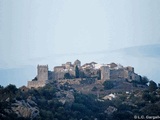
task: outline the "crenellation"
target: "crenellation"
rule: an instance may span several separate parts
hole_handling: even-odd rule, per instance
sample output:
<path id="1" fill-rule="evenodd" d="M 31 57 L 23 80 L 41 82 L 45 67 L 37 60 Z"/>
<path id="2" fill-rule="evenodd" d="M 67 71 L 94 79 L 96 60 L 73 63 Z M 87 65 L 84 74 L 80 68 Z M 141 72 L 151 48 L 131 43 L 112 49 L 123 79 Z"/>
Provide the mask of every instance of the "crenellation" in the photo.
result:
<path id="1" fill-rule="evenodd" d="M 38 73 L 37 77 L 38 81 L 44 81 L 48 80 L 48 65 L 38 65 L 37 68 L 37 73 Z"/>
<path id="2" fill-rule="evenodd" d="M 47 82 L 46 82 L 48 79 L 48 65 L 38 65 L 37 68 L 37 77 L 35 78 L 38 78 L 31 81 L 28 81 L 28 88 L 36 88 L 45 86 Z"/>

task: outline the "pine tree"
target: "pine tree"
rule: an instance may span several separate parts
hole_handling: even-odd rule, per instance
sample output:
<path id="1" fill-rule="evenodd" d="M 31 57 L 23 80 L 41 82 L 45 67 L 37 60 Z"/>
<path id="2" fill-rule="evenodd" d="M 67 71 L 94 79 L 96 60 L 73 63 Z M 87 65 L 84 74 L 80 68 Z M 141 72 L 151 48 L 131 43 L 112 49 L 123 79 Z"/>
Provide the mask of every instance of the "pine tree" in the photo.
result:
<path id="1" fill-rule="evenodd" d="M 80 74 L 79 69 L 77 65 L 75 68 L 75 77 L 78 78 L 79 78 L 79 72 Z"/>

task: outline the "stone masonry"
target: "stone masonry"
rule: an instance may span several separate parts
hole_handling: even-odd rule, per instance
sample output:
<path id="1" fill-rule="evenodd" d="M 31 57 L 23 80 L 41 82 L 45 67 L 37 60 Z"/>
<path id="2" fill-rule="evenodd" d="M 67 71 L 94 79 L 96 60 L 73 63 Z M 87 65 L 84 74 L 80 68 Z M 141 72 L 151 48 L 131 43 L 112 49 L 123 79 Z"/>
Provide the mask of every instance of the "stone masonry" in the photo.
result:
<path id="1" fill-rule="evenodd" d="M 37 80 L 28 81 L 28 88 L 36 88 L 45 86 L 47 82 L 48 78 L 48 65 L 38 65 L 37 68 Z"/>
<path id="2" fill-rule="evenodd" d="M 97 81 L 99 81 L 102 83 L 107 80 L 124 79 L 131 81 L 135 80 L 136 81 L 140 81 L 140 76 L 134 72 L 134 68 L 130 66 L 126 67 L 121 66 L 123 65 L 113 63 L 107 64 L 98 64 L 94 62 L 88 63 L 85 64 L 81 66 L 81 61 L 77 60 L 72 64 L 70 61 L 60 66 L 55 66 L 53 70 L 54 71 L 48 71 L 48 65 L 38 65 L 37 68 L 37 77 L 31 81 L 28 81 L 28 88 L 36 88 L 45 86 L 49 80 L 55 80 L 59 82 L 67 81 L 70 84 L 78 84 L 79 82 L 79 80 L 78 79 L 93 78 L 97 79 Z M 80 76 L 77 78 L 75 76 L 75 69 L 76 65 L 78 67 Z M 67 72 L 70 76 L 70 78 L 68 78 L 64 77 Z M 47 73 L 50 73 L 54 76 L 52 76 L 49 74 Z M 72 83 L 69 81 L 73 81 Z M 67 79 L 69 80 L 66 80 Z"/>
<path id="3" fill-rule="evenodd" d="M 108 66 L 103 66 L 99 69 L 101 69 L 101 78 L 103 81 L 111 79 L 110 78 L 110 70 Z"/>

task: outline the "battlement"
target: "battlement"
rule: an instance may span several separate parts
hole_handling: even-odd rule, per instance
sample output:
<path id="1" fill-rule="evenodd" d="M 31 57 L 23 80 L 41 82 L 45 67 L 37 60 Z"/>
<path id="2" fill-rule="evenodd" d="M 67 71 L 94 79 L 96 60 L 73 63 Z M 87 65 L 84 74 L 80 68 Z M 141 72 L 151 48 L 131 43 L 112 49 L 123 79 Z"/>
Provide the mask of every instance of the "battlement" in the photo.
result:
<path id="1" fill-rule="evenodd" d="M 48 65 L 38 65 L 37 68 L 37 80 L 35 81 L 28 81 L 28 88 L 33 88 L 31 87 L 36 88 L 45 86 L 46 82 L 48 79 Z"/>
<path id="2" fill-rule="evenodd" d="M 48 68 L 48 65 L 37 65 L 37 68 Z"/>

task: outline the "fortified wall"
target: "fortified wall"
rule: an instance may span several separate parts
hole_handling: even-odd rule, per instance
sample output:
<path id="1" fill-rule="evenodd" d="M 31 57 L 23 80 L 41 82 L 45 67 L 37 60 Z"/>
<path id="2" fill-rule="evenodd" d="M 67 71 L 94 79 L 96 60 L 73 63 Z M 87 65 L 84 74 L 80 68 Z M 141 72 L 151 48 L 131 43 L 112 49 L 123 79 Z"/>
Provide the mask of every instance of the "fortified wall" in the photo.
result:
<path id="1" fill-rule="evenodd" d="M 47 84 L 48 76 L 48 65 L 38 65 L 37 68 L 37 75 L 36 79 L 31 80 L 33 81 L 28 81 L 28 88 L 34 88 L 43 87 Z"/>
<path id="2" fill-rule="evenodd" d="M 57 81 L 61 84 L 67 83 L 72 84 L 80 84 L 80 81 L 84 78 L 93 78 L 95 79 L 97 83 L 102 83 L 105 81 L 110 80 L 121 79 L 125 79 L 129 81 L 136 80 L 136 81 L 140 81 L 140 76 L 134 72 L 134 68 L 129 66 L 127 67 L 123 67 L 122 65 L 113 63 L 107 64 L 98 64 L 94 62 L 83 64 L 85 65 L 81 66 L 81 62 L 78 60 L 76 60 L 73 64 L 70 62 L 65 63 L 67 64 L 63 64 L 60 66 L 55 66 L 53 70 L 54 71 L 48 71 L 48 65 L 38 65 L 37 68 L 37 77 L 31 81 L 28 81 L 28 88 L 36 88 L 45 86 L 49 81 L 48 79 L 56 80 Z M 76 69 L 78 69 L 78 78 L 77 76 Z M 50 72 L 51 74 L 51 75 L 49 74 Z M 52 75 L 54 76 L 51 76 Z"/>

